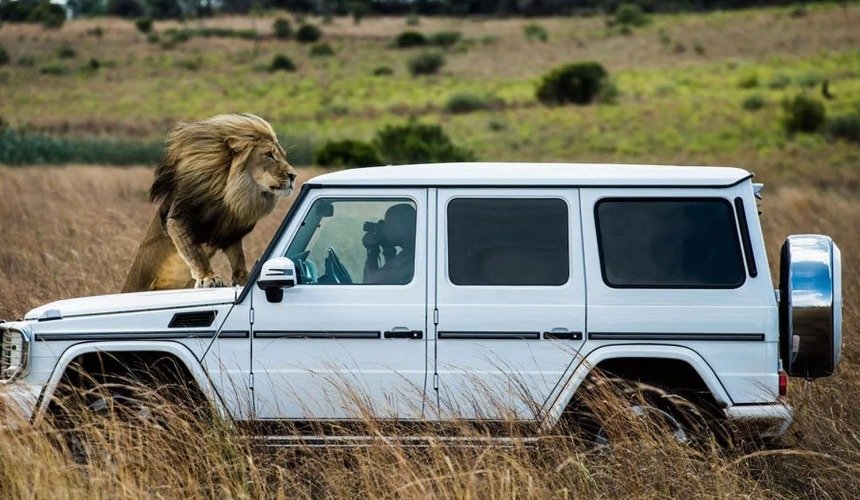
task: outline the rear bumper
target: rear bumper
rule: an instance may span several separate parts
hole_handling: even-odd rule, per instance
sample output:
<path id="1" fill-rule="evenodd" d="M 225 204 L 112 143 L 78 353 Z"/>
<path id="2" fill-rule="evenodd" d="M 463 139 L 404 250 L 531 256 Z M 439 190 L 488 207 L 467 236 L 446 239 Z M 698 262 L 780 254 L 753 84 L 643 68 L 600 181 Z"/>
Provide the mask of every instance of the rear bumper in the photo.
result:
<path id="1" fill-rule="evenodd" d="M 18 382 L 11 384 L 0 386 L 0 431 L 5 430 L 14 430 L 30 422 L 32 418 L 40 395 L 43 387 L 40 385 L 34 385 Z"/>
<path id="2" fill-rule="evenodd" d="M 775 438 L 784 435 L 793 421 L 793 411 L 789 405 L 777 403 L 771 404 L 749 405 L 737 405 L 728 407 L 724 410 L 727 420 L 735 429 L 739 435 L 757 438 Z"/>

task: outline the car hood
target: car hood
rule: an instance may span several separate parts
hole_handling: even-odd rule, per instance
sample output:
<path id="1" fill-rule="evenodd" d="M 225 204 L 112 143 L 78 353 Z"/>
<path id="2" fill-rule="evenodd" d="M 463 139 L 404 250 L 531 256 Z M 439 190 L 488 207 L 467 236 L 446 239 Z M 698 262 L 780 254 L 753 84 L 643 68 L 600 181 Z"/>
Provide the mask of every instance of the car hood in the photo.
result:
<path id="1" fill-rule="evenodd" d="M 53 319 L 100 314 L 120 313 L 219 304 L 234 302 L 241 288 L 218 288 L 188 289 L 148 292 L 141 292 L 87 297 L 63 300 L 52 302 L 33 309 L 25 315 L 25 320 Z"/>

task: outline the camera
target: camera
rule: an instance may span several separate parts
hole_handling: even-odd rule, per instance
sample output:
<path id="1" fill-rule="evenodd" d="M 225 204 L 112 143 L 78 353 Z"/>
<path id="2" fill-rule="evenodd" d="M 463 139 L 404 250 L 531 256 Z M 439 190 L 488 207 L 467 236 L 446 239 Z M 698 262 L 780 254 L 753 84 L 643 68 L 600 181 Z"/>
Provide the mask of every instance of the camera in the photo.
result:
<path id="1" fill-rule="evenodd" d="M 378 222 L 366 221 L 363 226 L 363 231 L 373 233 L 377 233 L 381 232 L 384 222 L 383 220 L 379 220 Z"/>

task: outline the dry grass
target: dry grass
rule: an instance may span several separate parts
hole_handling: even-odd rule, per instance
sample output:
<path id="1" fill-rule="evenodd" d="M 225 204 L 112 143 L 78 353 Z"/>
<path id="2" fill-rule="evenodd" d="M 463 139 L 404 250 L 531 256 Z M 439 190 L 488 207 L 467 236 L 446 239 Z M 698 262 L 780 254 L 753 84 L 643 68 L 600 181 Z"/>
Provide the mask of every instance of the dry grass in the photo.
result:
<path id="1" fill-rule="evenodd" d="M 842 249 L 845 266 L 845 359 L 836 376 L 812 383 L 792 379 L 788 401 L 795 407 L 797 420 L 781 444 L 785 449 L 750 451 L 688 448 L 637 421 L 630 421 L 610 402 L 607 412 L 632 440 L 619 442 L 611 453 L 593 451 L 563 434 L 545 436 L 538 447 L 528 447 L 516 439 L 511 446 L 454 447 L 432 437 L 425 448 L 407 448 L 396 442 L 382 440 L 369 447 L 337 450 L 261 450 L 223 423 L 201 425 L 171 406 L 166 409 L 167 428 L 126 425 L 119 421 L 85 424 L 91 440 L 108 452 L 95 455 L 90 463 L 81 467 L 51 444 L 52 430 L 43 426 L 0 437 L 0 491 L 4 497 L 128 498 L 149 497 L 421 497 L 425 498 L 572 497 L 782 497 L 853 498 L 860 492 L 860 402 L 854 395 L 860 391 L 860 328 L 860 274 L 853 264 L 860 259 L 860 203 L 853 188 L 795 187 L 769 185 L 762 210 L 772 269 L 778 265 L 778 246 L 788 233 L 821 232 L 832 235 Z M 152 209 L 145 198 L 152 171 L 146 168 L 118 169 L 75 166 L 63 168 L 0 168 L 0 317 L 20 317 L 27 309 L 50 300 L 118 291 Z M 259 255 L 286 210 L 286 201 L 250 235 L 245 245 L 251 260 Z M 305 180 L 319 171 L 302 170 L 299 179 Z M 459 432 L 470 437 L 481 434 L 464 427 Z M 371 419 L 365 423 L 372 429 L 379 425 Z"/>

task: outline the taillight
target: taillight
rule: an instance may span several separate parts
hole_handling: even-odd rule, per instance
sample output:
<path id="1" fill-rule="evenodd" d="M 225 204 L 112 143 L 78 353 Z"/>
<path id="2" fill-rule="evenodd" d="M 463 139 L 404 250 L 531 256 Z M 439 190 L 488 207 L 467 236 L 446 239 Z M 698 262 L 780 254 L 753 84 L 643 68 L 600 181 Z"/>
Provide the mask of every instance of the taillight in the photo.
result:
<path id="1" fill-rule="evenodd" d="M 781 370 L 779 373 L 779 396 L 787 396 L 788 379 L 788 375 L 785 371 Z"/>

